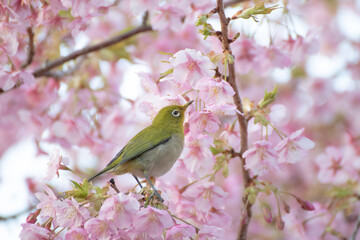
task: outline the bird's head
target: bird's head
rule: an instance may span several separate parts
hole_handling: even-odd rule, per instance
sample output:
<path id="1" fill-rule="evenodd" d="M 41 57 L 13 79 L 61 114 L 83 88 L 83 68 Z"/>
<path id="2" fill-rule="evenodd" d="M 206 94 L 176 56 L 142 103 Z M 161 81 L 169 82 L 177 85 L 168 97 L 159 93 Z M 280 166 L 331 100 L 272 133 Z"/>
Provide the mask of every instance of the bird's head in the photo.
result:
<path id="1" fill-rule="evenodd" d="M 158 126 L 163 126 L 163 127 L 167 126 L 172 127 L 181 126 L 182 129 L 184 118 L 185 111 L 189 105 L 193 103 L 193 100 L 183 105 L 170 105 L 165 107 L 160 110 L 154 119 L 152 124 Z"/>

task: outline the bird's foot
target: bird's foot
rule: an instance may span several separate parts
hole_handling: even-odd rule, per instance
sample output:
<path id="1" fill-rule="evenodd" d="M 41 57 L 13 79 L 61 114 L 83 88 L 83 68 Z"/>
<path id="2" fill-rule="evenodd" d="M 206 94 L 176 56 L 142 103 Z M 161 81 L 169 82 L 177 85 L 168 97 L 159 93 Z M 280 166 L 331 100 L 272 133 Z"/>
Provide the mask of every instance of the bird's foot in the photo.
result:
<path id="1" fill-rule="evenodd" d="M 158 200 L 161 202 L 164 202 L 164 200 L 158 192 L 159 191 L 156 191 L 152 193 L 149 198 L 149 203 L 153 198 L 155 195 L 157 199 Z"/>

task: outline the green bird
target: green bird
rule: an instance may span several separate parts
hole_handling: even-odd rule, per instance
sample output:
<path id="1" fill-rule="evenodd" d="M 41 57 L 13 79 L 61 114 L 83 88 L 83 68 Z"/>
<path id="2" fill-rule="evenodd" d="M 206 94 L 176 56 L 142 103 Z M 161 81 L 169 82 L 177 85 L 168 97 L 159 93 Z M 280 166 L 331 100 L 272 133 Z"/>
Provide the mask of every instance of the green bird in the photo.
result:
<path id="1" fill-rule="evenodd" d="M 190 101 L 184 105 L 172 105 L 162 108 L 155 117 L 151 125 L 147 127 L 134 136 L 115 156 L 104 169 L 88 180 L 91 181 L 95 178 L 104 173 L 110 173 L 115 175 L 119 175 L 127 173 L 131 173 L 133 175 L 140 187 L 142 187 L 138 178 L 145 178 L 152 188 L 156 196 L 161 200 L 163 200 L 150 180 L 150 177 L 160 177 L 170 170 L 180 155 L 182 151 L 184 143 L 184 131 L 183 127 L 185 110 L 194 101 Z"/>

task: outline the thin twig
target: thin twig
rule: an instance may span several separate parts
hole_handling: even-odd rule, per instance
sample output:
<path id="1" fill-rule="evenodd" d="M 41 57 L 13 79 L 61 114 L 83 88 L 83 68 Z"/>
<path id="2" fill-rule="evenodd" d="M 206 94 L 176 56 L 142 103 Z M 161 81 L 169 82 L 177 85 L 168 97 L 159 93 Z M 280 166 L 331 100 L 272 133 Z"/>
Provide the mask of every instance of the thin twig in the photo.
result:
<path id="1" fill-rule="evenodd" d="M 249 171 L 245 169 L 245 160 L 242 156 L 244 152 L 248 149 L 248 134 L 247 129 L 248 123 L 245 117 L 242 103 L 240 95 L 237 88 L 235 72 L 235 63 L 228 63 L 228 73 L 229 71 L 228 83 L 231 85 L 235 92 L 235 95 L 233 96 L 234 102 L 237 108 L 241 112 L 237 114 L 237 115 L 240 126 L 241 134 L 241 142 L 240 157 L 242 166 L 243 174 L 243 180 L 244 188 L 250 187 L 252 180 L 249 174 Z M 224 5 L 223 0 L 217 0 L 218 13 L 220 20 L 222 37 L 221 35 L 223 50 L 225 52 L 227 52 L 232 55 L 228 34 L 228 30 L 229 20 L 226 16 L 224 10 Z M 253 204 L 248 203 L 245 210 L 247 216 L 246 221 L 241 224 L 238 239 L 242 240 L 246 240 L 248 225 L 249 225 L 252 214 L 251 208 Z M 248 197 L 249 196 L 245 195 L 241 198 L 244 204 L 248 202 Z"/>
<path id="2" fill-rule="evenodd" d="M 0 216 L 0 221 L 6 221 L 12 219 L 14 219 L 18 217 L 31 211 L 36 207 L 34 206 L 30 205 L 32 206 L 29 206 L 28 208 L 21 211 L 12 215 L 8 216 Z"/>
<path id="3" fill-rule="evenodd" d="M 117 187 L 115 182 L 113 178 L 111 178 L 109 182 L 110 182 L 110 186 L 118 193 L 120 193 L 119 189 Z"/>
<path id="4" fill-rule="evenodd" d="M 239 3 L 247 1 L 251 1 L 249 0 L 232 0 L 224 2 L 224 6 L 225 8 Z"/>
<path id="5" fill-rule="evenodd" d="M 32 73 L 36 77 L 40 77 L 45 75 L 47 71 L 56 67 L 60 66 L 66 62 L 75 59 L 80 56 L 86 55 L 90 53 L 110 46 L 120 42 L 129 38 L 139 33 L 150 31 L 152 30 L 151 26 L 147 25 L 142 25 L 125 33 L 114 37 L 109 39 L 105 41 L 91 46 L 85 47 L 82 49 L 73 52 L 67 56 L 59 58 L 46 64 L 42 67 L 37 69 Z"/>
<path id="6" fill-rule="evenodd" d="M 85 59 L 87 57 L 83 57 L 85 58 L 82 58 L 76 62 L 75 66 L 72 67 L 66 71 L 51 71 L 45 72 L 43 76 L 50 77 L 57 79 L 60 79 L 67 76 L 71 75 L 78 70 Z"/>
<path id="7" fill-rule="evenodd" d="M 26 60 L 21 66 L 22 69 L 26 68 L 28 66 L 32 63 L 34 55 L 35 55 L 34 38 L 34 34 L 31 27 L 28 27 L 27 30 L 29 42 L 28 45 L 27 59 Z"/>
<path id="8" fill-rule="evenodd" d="M 356 238 L 358 231 L 360 227 L 360 213 L 358 217 L 358 218 L 356 222 L 356 223 L 352 236 L 351 240 L 356 240 Z"/>
<path id="9" fill-rule="evenodd" d="M 195 228 L 197 234 L 200 230 L 200 229 L 194 225 L 180 218 L 175 215 L 171 214 L 172 217 L 180 221 L 184 222 L 184 223 L 189 225 Z"/>

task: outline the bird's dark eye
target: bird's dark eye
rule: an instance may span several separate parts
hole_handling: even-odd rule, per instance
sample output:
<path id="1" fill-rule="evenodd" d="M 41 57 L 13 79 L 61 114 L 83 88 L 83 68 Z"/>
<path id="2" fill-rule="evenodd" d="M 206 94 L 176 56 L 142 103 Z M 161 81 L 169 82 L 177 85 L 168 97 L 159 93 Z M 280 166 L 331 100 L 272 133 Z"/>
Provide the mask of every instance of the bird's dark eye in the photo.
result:
<path id="1" fill-rule="evenodd" d="M 174 110 L 173 109 L 172 114 L 174 117 L 179 117 L 180 116 L 180 112 L 178 110 Z"/>

